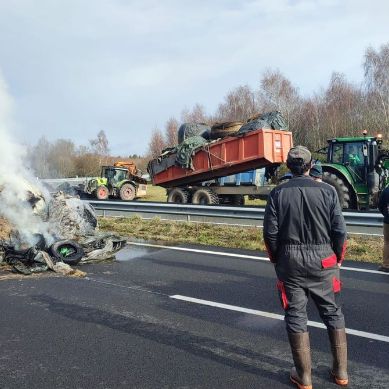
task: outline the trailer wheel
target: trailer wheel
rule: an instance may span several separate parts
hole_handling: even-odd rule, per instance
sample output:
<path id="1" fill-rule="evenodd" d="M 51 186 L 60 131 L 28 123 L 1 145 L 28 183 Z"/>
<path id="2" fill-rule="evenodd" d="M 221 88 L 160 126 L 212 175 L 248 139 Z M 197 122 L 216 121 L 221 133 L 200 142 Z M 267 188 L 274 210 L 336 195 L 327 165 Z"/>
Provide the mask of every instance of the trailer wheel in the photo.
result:
<path id="1" fill-rule="evenodd" d="M 120 190 L 120 196 L 121 200 L 126 201 L 130 201 L 134 199 L 136 194 L 136 192 L 135 187 L 131 184 L 128 183 L 123 185 L 122 186 Z"/>
<path id="2" fill-rule="evenodd" d="M 195 204 L 210 205 L 219 204 L 219 198 L 217 194 L 215 192 L 208 188 L 202 188 L 197 190 L 194 194 L 192 199 L 192 203 Z"/>
<path id="3" fill-rule="evenodd" d="M 109 195 L 109 192 L 107 187 L 103 185 L 102 185 L 98 187 L 96 191 L 96 198 L 100 200 L 104 200 L 108 199 Z"/>
<path id="4" fill-rule="evenodd" d="M 173 188 L 169 193 L 167 198 L 167 202 L 172 203 L 186 204 L 189 203 L 190 197 L 190 193 L 188 190 L 180 188 Z"/>
<path id="5" fill-rule="evenodd" d="M 243 206 L 245 203 L 245 199 L 243 195 L 233 195 L 232 198 L 232 204 L 235 206 Z"/>
<path id="6" fill-rule="evenodd" d="M 334 173 L 324 172 L 323 175 L 323 181 L 330 185 L 334 187 L 338 195 L 339 201 L 342 209 L 348 209 L 350 206 L 350 196 L 349 189 L 346 185 L 341 178 L 337 177 Z"/>

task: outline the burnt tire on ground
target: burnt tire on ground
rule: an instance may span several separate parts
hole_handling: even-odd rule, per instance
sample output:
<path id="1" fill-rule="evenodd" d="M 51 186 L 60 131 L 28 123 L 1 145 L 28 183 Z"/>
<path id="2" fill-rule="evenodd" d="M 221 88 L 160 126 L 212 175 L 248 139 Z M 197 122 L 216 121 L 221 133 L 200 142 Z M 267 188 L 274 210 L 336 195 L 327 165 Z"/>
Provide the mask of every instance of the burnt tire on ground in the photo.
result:
<path id="1" fill-rule="evenodd" d="M 192 201 L 193 204 L 210 205 L 219 204 L 219 198 L 217 194 L 211 189 L 207 188 L 202 188 L 200 189 L 199 189 L 193 194 Z"/>
<path id="2" fill-rule="evenodd" d="M 188 190 L 180 188 L 175 188 L 168 192 L 167 202 L 172 203 L 186 204 L 190 202 L 190 193 Z"/>
<path id="3" fill-rule="evenodd" d="M 335 175 L 335 174 L 327 172 L 323 172 L 323 181 L 330 185 L 334 187 L 338 195 L 339 201 L 342 209 L 348 209 L 350 206 L 350 195 L 348 186 L 343 182 L 344 181 Z"/>
<path id="4" fill-rule="evenodd" d="M 120 190 L 120 196 L 121 200 L 126 201 L 130 201 L 134 199 L 136 194 L 136 190 L 134 186 L 134 185 L 127 183 L 122 186 Z"/>
<path id="5" fill-rule="evenodd" d="M 107 187 L 103 185 L 102 185 L 98 187 L 96 191 L 96 198 L 100 200 L 107 200 L 109 196 L 109 191 Z"/>
<path id="6" fill-rule="evenodd" d="M 51 257 L 55 259 L 63 262 L 70 265 L 74 265 L 78 264 L 84 255 L 84 251 L 82 247 L 76 242 L 72 240 L 62 240 L 56 242 L 49 247 L 49 253 Z"/>

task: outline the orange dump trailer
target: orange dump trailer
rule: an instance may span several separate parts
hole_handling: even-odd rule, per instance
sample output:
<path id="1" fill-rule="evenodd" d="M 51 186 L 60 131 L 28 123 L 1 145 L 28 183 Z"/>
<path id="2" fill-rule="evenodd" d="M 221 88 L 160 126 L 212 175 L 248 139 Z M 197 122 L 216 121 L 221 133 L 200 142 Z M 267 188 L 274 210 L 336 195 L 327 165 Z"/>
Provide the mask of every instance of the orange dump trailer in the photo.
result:
<path id="1" fill-rule="evenodd" d="M 153 184 L 168 188 L 190 185 L 194 185 L 201 182 L 246 171 L 252 169 L 256 169 L 286 162 L 287 154 L 292 145 L 292 133 L 287 131 L 266 129 L 260 129 L 236 136 L 231 136 L 208 144 L 197 150 L 192 159 L 193 169 L 189 169 L 183 168 L 174 164 L 174 154 L 169 156 L 171 163 L 164 163 L 164 159 L 151 161 L 151 169 L 150 173 Z"/>

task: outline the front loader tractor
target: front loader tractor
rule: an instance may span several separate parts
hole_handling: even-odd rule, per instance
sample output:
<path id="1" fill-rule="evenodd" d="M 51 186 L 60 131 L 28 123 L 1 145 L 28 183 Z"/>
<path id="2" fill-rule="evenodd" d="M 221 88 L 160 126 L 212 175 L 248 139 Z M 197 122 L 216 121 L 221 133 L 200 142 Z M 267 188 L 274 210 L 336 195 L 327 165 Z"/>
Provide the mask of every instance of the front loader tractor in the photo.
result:
<path id="1" fill-rule="evenodd" d="M 343 209 L 359 210 L 363 209 L 376 208 L 378 199 L 380 193 L 389 183 L 389 154 L 388 150 L 383 150 L 382 145 L 382 136 L 378 135 L 377 137 L 368 136 L 364 130 L 364 135 L 360 137 L 352 137 L 336 138 L 328 140 L 328 146 L 317 151 L 317 153 L 327 156 L 322 158 L 323 177 L 323 181 L 335 187 L 338 194 L 341 205 Z"/>
<path id="2" fill-rule="evenodd" d="M 84 191 L 100 200 L 107 200 L 109 197 L 118 198 L 125 201 L 130 201 L 136 198 L 143 197 L 146 195 L 147 185 L 147 181 L 137 175 L 131 173 L 128 167 L 121 167 L 117 166 L 103 166 L 101 172 L 101 176 L 90 179 L 86 184 Z"/>

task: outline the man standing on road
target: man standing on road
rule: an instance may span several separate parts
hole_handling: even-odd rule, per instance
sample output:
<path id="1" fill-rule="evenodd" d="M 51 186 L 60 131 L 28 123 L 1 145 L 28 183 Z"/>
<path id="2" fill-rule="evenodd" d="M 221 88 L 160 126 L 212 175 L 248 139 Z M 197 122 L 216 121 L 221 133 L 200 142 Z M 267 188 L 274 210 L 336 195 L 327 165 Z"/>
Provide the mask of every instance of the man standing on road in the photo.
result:
<path id="1" fill-rule="evenodd" d="M 380 266 L 378 270 L 385 272 L 389 272 L 389 187 L 386 187 L 382 192 L 379 199 L 378 205 L 379 211 L 383 214 L 384 218 L 383 225 L 384 244 L 383 251 L 383 261 L 382 266 Z"/>
<path id="2" fill-rule="evenodd" d="M 316 182 L 308 175 L 312 164 L 311 154 L 308 149 L 302 146 L 296 146 L 289 151 L 286 164 L 294 176 L 289 181 L 273 189 L 269 196 L 265 213 L 263 235 L 270 259 L 274 264 L 278 280 L 277 285 L 285 314 L 285 322 L 294 362 L 294 366 L 290 374 L 291 381 L 301 389 L 312 389 L 311 372 L 311 360 L 309 336 L 307 329 L 307 316 L 306 307 L 309 295 L 311 296 L 328 331 L 333 358 L 332 375 L 337 385 L 348 386 L 347 365 L 347 347 L 344 317 L 338 301 L 341 287 L 339 268 L 344 258 L 346 242 L 346 229 L 337 194 L 333 187 L 323 182 Z"/>

